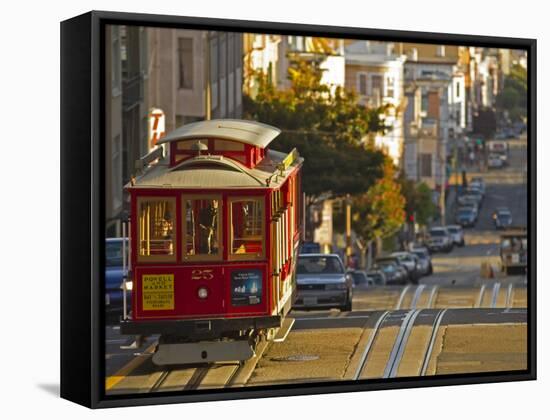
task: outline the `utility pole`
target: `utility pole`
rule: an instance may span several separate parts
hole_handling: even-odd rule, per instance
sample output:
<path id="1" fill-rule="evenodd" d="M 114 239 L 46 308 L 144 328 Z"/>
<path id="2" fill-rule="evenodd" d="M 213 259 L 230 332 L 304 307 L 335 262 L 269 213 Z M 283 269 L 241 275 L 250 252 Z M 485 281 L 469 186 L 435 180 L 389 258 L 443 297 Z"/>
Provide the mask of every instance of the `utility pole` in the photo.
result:
<path id="1" fill-rule="evenodd" d="M 209 31 L 205 31 L 206 33 L 205 49 L 204 68 L 205 90 L 205 120 L 211 120 L 211 91 L 210 68 L 210 40 Z"/>
<path id="2" fill-rule="evenodd" d="M 346 208 L 346 267 L 350 266 L 352 250 L 351 247 L 351 201 L 350 196 L 348 193 L 345 200 Z"/>

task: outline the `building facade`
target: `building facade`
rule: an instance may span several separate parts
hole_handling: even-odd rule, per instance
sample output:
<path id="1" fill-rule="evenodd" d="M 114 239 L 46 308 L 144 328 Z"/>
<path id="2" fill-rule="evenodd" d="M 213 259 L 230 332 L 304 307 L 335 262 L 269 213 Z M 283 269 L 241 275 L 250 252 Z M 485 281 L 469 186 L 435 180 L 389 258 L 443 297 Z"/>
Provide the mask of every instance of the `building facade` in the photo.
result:
<path id="1" fill-rule="evenodd" d="M 373 108 L 389 105 L 388 112 L 384 123 L 392 128 L 385 134 L 378 134 L 374 135 L 374 141 L 377 146 L 385 150 L 392 159 L 395 165 L 399 167 L 403 167 L 404 121 L 403 111 L 405 107 L 404 84 L 404 64 L 407 57 L 395 53 L 395 44 L 369 41 L 359 41 L 348 44 L 345 49 L 346 69 L 345 86 L 347 90 L 354 91 L 358 96 L 360 105 Z"/>

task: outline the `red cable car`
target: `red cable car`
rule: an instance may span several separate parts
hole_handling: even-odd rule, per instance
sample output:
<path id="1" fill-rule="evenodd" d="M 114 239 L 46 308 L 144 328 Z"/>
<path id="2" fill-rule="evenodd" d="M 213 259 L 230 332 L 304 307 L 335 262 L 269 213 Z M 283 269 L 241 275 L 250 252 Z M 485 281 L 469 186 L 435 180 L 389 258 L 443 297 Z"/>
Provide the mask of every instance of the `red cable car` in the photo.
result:
<path id="1" fill-rule="evenodd" d="M 221 119 L 193 123 L 180 127 L 159 141 L 170 151 L 164 158 L 161 146 L 140 161 L 147 167 L 126 187 L 131 196 L 130 273 L 132 288 L 132 313 L 121 324 L 122 334 L 159 335 L 159 344 L 152 360 L 158 365 L 224 361 L 244 361 L 254 355 L 255 346 L 260 338 L 272 339 L 291 308 L 295 292 L 295 269 L 302 226 L 301 171 L 303 160 L 294 149 L 289 155 L 265 148 L 281 132 L 277 128 L 252 121 Z"/>

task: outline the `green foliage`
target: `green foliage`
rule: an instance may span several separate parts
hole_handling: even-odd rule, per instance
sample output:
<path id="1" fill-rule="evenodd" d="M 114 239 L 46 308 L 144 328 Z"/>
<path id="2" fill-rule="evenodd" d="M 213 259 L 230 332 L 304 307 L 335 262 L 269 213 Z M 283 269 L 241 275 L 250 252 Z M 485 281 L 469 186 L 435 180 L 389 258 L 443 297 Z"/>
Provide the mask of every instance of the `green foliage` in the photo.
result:
<path id="1" fill-rule="evenodd" d="M 290 89 L 281 90 L 275 88 L 265 75 L 259 72 L 254 75 L 258 88 L 255 97 L 244 96 L 244 113 L 246 118 L 270 124 L 281 129 L 282 133 L 271 145 L 273 149 L 288 152 L 295 146 L 305 159 L 303 183 L 304 191 L 312 197 L 325 192 L 331 192 L 335 196 L 364 193 L 381 176 L 384 159 L 384 153 L 362 142 L 367 134 L 373 132 L 385 132 L 391 128 L 384 125 L 383 115 L 388 111 L 388 107 L 369 109 L 359 105 L 356 95 L 341 88 L 331 91 L 330 87 L 321 83 L 322 71 L 315 62 L 297 62 L 289 70 Z"/>
<path id="2" fill-rule="evenodd" d="M 511 70 L 509 75 L 504 78 L 504 88 L 497 97 L 497 106 L 500 110 L 507 111 L 511 120 L 515 121 L 525 119 L 527 114 L 527 71 L 521 65 L 514 65 Z"/>
<path id="3" fill-rule="evenodd" d="M 432 192 L 428 185 L 421 183 L 417 184 L 413 181 L 408 179 L 402 174 L 401 174 L 398 181 L 401 186 L 401 190 L 406 202 L 405 209 L 407 216 L 415 215 L 415 222 L 421 225 L 426 225 L 429 223 L 430 219 L 436 216 L 438 210 L 432 199 Z"/>
<path id="4" fill-rule="evenodd" d="M 396 233 L 402 225 L 405 220 L 405 208 L 406 202 L 404 197 L 401 192 L 401 185 L 395 178 L 395 168 L 387 157 L 384 164 L 383 176 L 363 194 L 354 197 L 352 203 L 352 227 L 357 234 L 364 240 L 368 242 L 378 237 L 382 238 L 386 238 Z"/>

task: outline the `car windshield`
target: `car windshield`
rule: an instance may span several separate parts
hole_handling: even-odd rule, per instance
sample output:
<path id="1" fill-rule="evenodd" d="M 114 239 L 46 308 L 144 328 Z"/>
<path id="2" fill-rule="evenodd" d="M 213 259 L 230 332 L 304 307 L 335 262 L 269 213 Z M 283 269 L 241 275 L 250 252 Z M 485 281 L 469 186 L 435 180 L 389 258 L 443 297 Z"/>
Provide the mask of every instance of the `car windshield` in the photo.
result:
<path id="1" fill-rule="evenodd" d="M 331 256 L 327 256 L 311 257 L 299 257 L 298 261 L 297 270 L 297 274 L 339 274 L 344 272 L 343 267 L 338 257 Z"/>
<path id="2" fill-rule="evenodd" d="M 427 257 L 426 253 L 423 251 L 413 251 L 414 254 L 418 257 L 422 259 Z"/>
<path id="3" fill-rule="evenodd" d="M 122 267 L 123 263 L 122 241 L 107 241 L 106 244 L 106 267 Z M 128 248 L 127 246 L 126 251 L 128 257 Z"/>
<path id="4" fill-rule="evenodd" d="M 444 237 L 446 234 L 444 230 L 440 229 L 433 229 L 435 230 L 430 230 L 430 235 L 436 237 Z"/>
<path id="5" fill-rule="evenodd" d="M 458 214 L 461 217 L 467 216 L 469 217 L 471 213 L 471 210 L 469 209 L 463 209 L 459 211 Z"/>
<path id="6" fill-rule="evenodd" d="M 386 262 L 377 262 L 376 266 L 382 270 L 386 272 L 392 272 L 396 270 L 396 268 L 395 263 L 388 261 Z"/>
<path id="7" fill-rule="evenodd" d="M 459 229 L 455 227 L 451 227 L 447 228 L 449 232 L 455 234 L 455 233 L 459 233 Z"/>

